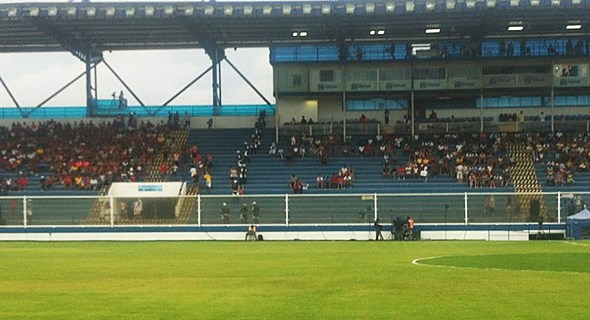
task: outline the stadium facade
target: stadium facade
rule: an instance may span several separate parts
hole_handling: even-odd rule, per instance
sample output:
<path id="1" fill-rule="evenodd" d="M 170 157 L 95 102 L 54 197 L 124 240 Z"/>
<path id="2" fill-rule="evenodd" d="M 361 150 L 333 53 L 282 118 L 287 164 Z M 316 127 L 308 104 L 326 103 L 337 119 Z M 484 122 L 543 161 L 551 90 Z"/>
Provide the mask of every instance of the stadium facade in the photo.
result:
<path id="1" fill-rule="evenodd" d="M 274 68 L 274 87 L 278 123 L 303 116 L 321 121 L 342 121 L 365 113 L 371 118 L 384 121 L 383 111 L 388 110 L 392 122 L 403 121 L 405 116 L 410 124 L 399 127 L 398 131 L 415 132 L 425 127 L 417 125 L 433 109 L 438 109 L 439 117 L 451 120 L 467 118 L 478 122 L 474 130 L 506 130 L 492 125 L 501 113 L 523 112 L 526 117 L 547 117 L 547 130 L 556 130 L 566 125 L 558 120 L 582 115 L 590 100 L 586 92 L 590 83 L 587 59 L 590 39 L 585 22 L 590 20 L 590 4 L 584 0 L 464 0 L 417 0 L 413 1 L 290 1 L 256 2 L 208 1 L 200 2 L 52 3 L 0 4 L 0 52 L 38 52 L 69 51 L 86 64 L 86 81 L 87 115 L 91 116 L 101 112 L 102 102 L 96 99 L 94 71 L 97 64 L 105 63 L 102 53 L 106 51 L 193 48 L 204 48 L 211 60 L 213 106 L 221 105 L 220 64 L 225 58 L 225 49 L 248 47 L 270 47 L 270 60 Z M 155 115 L 163 106 L 142 106 L 148 115 Z M 222 115 L 221 106 L 206 113 Z M 27 109 L 21 116 L 28 117 L 33 112 Z"/>
<path id="2" fill-rule="evenodd" d="M 96 93 L 96 65 L 107 64 L 102 53 L 106 51 L 202 48 L 211 59 L 212 87 L 212 116 L 223 116 L 219 63 L 226 61 L 225 50 L 240 47 L 268 47 L 273 68 L 276 105 L 274 123 L 279 128 L 285 122 L 305 116 L 321 123 L 345 123 L 364 114 L 384 126 L 380 129 L 389 132 L 413 133 L 445 131 L 549 131 L 586 128 L 588 124 L 590 73 L 590 36 L 587 31 L 590 18 L 590 2 L 585 0 L 427 0 L 393 1 L 293 1 L 251 2 L 207 1 L 203 2 L 53 3 L 0 4 L 0 52 L 44 52 L 69 51 L 87 67 L 81 76 L 86 79 L 86 116 L 108 115 L 112 106 L 102 104 Z M 544 122 L 527 128 L 502 119 L 499 114 L 516 114 Z M 445 124 L 442 128 L 425 120 L 434 109 Z M 145 106 L 148 115 L 154 116 L 164 106 Z M 22 117 L 27 119 L 35 110 L 22 109 L 16 105 Z"/>

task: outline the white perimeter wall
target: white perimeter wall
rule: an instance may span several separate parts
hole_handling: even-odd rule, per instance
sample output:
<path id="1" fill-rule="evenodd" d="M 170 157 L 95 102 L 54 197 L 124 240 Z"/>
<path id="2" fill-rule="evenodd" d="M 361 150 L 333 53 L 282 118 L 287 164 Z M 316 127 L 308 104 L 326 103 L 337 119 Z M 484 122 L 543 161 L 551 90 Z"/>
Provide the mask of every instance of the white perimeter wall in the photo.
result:
<path id="1" fill-rule="evenodd" d="M 172 240 L 181 241 L 199 240 L 244 241 L 246 230 L 242 233 L 238 232 L 98 232 L 30 233 L 0 233 L 0 241 L 168 241 Z M 526 231 L 422 231 L 421 240 L 477 240 L 500 241 L 527 241 L 531 233 Z M 361 231 L 320 232 L 316 231 L 294 232 L 268 232 L 260 231 L 265 240 L 285 241 L 296 240 L 313 240 L 318 241 L 322 240 L 335 241 L 360 240 L 374 240 L 375 232 Z M 389 233 L 382 233 L 386 240 L 391 238 Z M 562 231 L 551 231 L 556 234 L 565 233 Z"/>

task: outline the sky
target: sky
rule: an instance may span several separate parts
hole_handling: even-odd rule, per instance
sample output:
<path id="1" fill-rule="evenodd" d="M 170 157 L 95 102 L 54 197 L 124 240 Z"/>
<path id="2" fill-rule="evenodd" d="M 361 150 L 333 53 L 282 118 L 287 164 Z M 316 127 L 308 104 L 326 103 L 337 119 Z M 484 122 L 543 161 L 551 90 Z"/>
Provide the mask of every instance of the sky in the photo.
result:
<path id="1" fill-rule="evenodd" d="M 204 71 L 212 64 L 209 58 L 202 49 L 181 50 L 116 51 L 103 53 L 104 59 L 119 75 L 142 101 L 146 105 L 161 105 Z M 55 53 L 0 53 L 0 75 L 21 107 L 35 107 L 86 69 L 84 63 L 67 51 Z M 272 68 L 269 62 L 269 48 L 232 48 L 226 50 L 226 56 L 271 103 L 275 102 L 272 92 Z M 261 104 L 265 103 L 235 72 L 227 63 L 222 62 L 222 101 L 223 105 L 240 104 Z M 211 71 L 171 103 L 173 105 L 212 105 Z M 101 63 L 98 67 L 98 99 L 110 99 L 113 92 L 119 92 L 123 90 L 131 105 L 139 105 L 106 66 Z M 82 77 L 44 106 L 85 106 L 85 78 Z M 0 107 L 11 107 L 15 106 L 5 89 L 0 86 Z M 68 2 L 59 0 L 47 1 L 2 0 L 3 3 L 36 2 Z M 105 1 L 95 0 L 91 2 L 134 2 L 132 1 Z M 148 0 L 142 2 L 155 2 Z"/>

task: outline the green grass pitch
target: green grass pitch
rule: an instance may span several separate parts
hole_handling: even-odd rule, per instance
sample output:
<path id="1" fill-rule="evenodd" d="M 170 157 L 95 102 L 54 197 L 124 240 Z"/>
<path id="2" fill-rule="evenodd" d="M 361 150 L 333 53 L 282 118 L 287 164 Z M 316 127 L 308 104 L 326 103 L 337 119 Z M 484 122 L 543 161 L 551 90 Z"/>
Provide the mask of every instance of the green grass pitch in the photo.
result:
<path id="1" fill-rule="evenodd" d="M 304 241 L 282 242 L 204 242 L 0 242 L 0 319 L 586 319 L 590 318 L 590 243 L 557 241 L 504 242 L 458 241 L 381 242 L 367 241 L 318 242 Z"/>

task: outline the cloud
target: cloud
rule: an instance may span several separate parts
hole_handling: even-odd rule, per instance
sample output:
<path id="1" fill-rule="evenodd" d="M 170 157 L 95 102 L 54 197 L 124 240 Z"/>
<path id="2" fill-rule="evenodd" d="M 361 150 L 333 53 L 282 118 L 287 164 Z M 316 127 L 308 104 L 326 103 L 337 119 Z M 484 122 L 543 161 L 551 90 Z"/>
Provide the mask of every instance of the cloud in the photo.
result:
<path id="1" fill-rule="evenodd" d="M 145 105 L 160 105 L 169 99 L 186 85 L 212 65 L 204 50 L 189 50 L 117 51 L 104 53 L 105 60 Z M 21 106 L 35 106 L 84 71 L 85 64 L 69 53 L 36 53 L 0 54 L 0 73 Z M 229 60 L 273 103 L 272 90 L 272 68 L 269 62 L 267 47 L 254 49 L 230 49 L 226 51 Z M 227 63 L 222 62 L 222 104 L 263 104 L 263 100 L 243 81 Z M 211 72 L 209 72 L 170 104 L 174 105 L 205 105 L 212 104 Z M 112 92 L 124 91 L 131 105 L 140 105 L 132 98 L 130 93 L 105 65 L 101 64 L 97 67 L 98 87 L 98 99 L 110 99 Z M 50 106 L 79 106 L 85 104 L 85 79 L 84 77 L 46 104 Z M 15 106 L 4 90 L 0 90 L 0 106 Z"/>
<path id="2" fill-rule="evenodd" d="M 211 62 L 204 50 L 169 50 L 104 52 L 105 59 L 145 105 L 159 105 L 165 102 L 210 66 Z M 0 53 L 0 74 L 21 106 L 36 106 L 64 85 L 84 71 L 86 65 L 68 52 L 49 53 Z M 272 68 L 269 62 L 268 48 L 226 49 L 227 57 L 254 85 L 269 100 L 274 103 L 272 83 Z M 222 104 L 264 104 L 263 100 L 224 62 L 222 66 Z M 211 72 L 209 72 L 170 104 L 208 105 L 212 103 L 212 89 Z M 103 65 L 98 66 L 98 98 L 110 99 L 113 92 L 124 91 L 132 106 L 139 104 L 109 70 Z M 50 106 L 83 106 L 86 100 L 85 78 L 83 77 L 46 104 Z M 4 89 L 0 87 L 0 107 L 13 107 L 14 104 Z M 9 0 L 2 3 L 59 2 L 69 2 L 66 0 Z M 93 0 L 91 2 L 136 2 L 138 1 Z M 162 2 L 159 0 L 143 0 L 139 2 Z"/>

